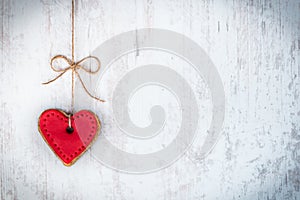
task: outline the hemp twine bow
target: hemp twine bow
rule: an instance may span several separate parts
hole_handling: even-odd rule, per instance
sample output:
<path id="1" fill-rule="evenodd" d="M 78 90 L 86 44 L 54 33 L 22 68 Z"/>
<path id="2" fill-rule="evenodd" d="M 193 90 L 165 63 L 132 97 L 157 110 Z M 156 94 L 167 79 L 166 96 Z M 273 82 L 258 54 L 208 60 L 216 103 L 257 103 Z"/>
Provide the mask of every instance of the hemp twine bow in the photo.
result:
<path id="1" fill-rule="evenodd" d="M 58 76 L 51 80 L 42 84 L 47 84 L 51 83 L 55 81 L 65 74 L 67 71 L 71 70 L 72 72 L 72 94 L 71 109 L 73 113 L 74 107 L 74 83 L 75 75 L 79 80 L 86 93 L 92 98 L 101 102 L 105 102 L 105 101 L 99 98 L 92 95 L 87 89 L 78 72 L 79 68 L 90 74 L 94 74 L 98 72 L 100 70 L 101 64 L 100 60 L 97 57 L 93 56 L 89 56 L 85 57 L 77 62 L 74 61 L 74 43 L 74 14 L 75 16 L 74 7 L 74 0 L 72 0 L 72 16 L 71 14 L 72 20 L 72 58 L 70 59 L 63 55 L 57 55 L 52 58 L 50 62 L 50 66 L 53 71 L 57 72 L 61 72 Z M 95 70 L 88 69 L 81 65 L 85 60 L 92 60 L 94 59 L 97 63 L 97 69 Z M 53 61 L 61 59 L 67 62 L 69 66 L 61 69 L 57 69 L 53 64 Z"/>

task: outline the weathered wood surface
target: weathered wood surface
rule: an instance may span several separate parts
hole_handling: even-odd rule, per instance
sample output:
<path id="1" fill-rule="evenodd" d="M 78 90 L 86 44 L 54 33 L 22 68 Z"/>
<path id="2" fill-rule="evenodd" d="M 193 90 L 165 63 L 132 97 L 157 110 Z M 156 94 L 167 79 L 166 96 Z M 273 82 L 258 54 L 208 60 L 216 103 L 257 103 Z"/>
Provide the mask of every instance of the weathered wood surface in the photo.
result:
<path id="1" fill-rule="evenodd" d="M 199 44 L 209 55 L 219 71 L 225 88 L 226 100 L 226 116 L 221 137 L 210 155 L 202 161 L 197 159 L 197 148 L 194 148 L 171 166 L 153 173 L 136 175 L 115 171 L 94 160 L 89 150 L 71 169 L 63 166 L 44 143 L 37 130 L 37 119 L 42 110 L 53 107 L 68 108 L 70 103 L 69 86 L 69 78 L 64 78 L 48 86 L 42 86 L 41 82 L 48 80 L 56 74 L 50 72 L 49 63 L 51 56 L 61 53 L 70 55 L 70 17 L 71 1 L 55 1 L 45 0 L 39 1 L 1 0 L 1 80 L 0 93 L 1 97 L 0 156 L 0 199 L 235 199 L 300 199 L 300 106 L 299 102 L 300 50 L 300 0 L 285 1 L 277 0 L 252 1 L 235 0 L 211 1 L 158 0 L 138 1 L 112 1 L 82 0 L 76 2 L 76 57 L 81 58 L 92 52 L 101 43 L 117 34 L 139 28 L 152 27 L 171 30 L 184 34 Z M 174 127 L 180 122 L 174 122 Z"/>

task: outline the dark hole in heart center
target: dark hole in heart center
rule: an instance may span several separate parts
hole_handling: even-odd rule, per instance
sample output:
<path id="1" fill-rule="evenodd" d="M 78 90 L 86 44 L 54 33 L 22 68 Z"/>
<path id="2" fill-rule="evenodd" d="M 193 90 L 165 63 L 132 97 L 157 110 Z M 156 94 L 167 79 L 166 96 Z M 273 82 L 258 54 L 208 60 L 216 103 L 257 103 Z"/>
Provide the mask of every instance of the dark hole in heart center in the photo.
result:
<path id="1" fill-rule="evenodd" d="M 69 125 L 66 129 L 66 131 L 69 135 L 70 134 L 74 132 L 74 129 L 71 127 Z"/>

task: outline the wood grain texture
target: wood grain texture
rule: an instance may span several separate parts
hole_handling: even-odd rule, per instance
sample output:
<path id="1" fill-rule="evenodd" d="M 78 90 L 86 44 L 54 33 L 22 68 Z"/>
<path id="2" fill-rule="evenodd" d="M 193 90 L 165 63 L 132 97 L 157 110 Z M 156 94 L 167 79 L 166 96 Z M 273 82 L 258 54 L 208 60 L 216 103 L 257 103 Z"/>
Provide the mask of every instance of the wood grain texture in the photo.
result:
<path id="1" fill-rule="evenodd" d="M 300 1 L 264 0 L 259 1 L 233 0 L 206 1 L 192 0 L 134 0 L 100 0 L 76 0 L 75 49 L 77 59 L 88 55 L 100 44 L 113 36 L 123 32 L 140 28 L 162 28 L 182 33 L 198 43 L 209 55 L 219 71 L 225 88 L 226 100 L 226 115 L 221 138 L 211 154 L 204 160 L 197 160 L 197 148 L 193 148 L 173 165 L 154 173 L 138 175 L 122 173 L 111 169 L 94 160 L 89 150 L 71 169 L 63 166 L 52 153 L 39 135 L 37 129 L 37 120 L 43 110 L 54 107 L 61 108 L 69 108 L 71 95 L 70 90 L 70 79 L 66 77 L 46 87 L 40 84 L 56 75 L 49 69 L 49 61 L 52 56 L 62 53 L 71 56 L 71 23 L 70 19 L 71 1 L 57 0 L 27 0 L 1 0 L 1 32 L 0 129 L 0 199 L 206 199 L 300 199 L 300 105 L 299 101 L 300 51 Z"/>

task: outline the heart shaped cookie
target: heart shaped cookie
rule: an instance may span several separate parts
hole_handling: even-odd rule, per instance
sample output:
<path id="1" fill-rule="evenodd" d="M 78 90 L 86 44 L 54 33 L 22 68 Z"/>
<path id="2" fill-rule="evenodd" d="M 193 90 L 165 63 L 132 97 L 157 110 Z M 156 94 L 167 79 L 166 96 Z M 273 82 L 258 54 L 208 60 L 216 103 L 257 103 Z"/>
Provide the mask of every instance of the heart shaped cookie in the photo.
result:
<path id="1" fill-rule="evenodd" d="M 69 115 L 61 110 L 54 109 L 50 109 L 45 111 L 40 115 L 38 125 L 40 134 L 41 134 L 45 141 L 53 151 L 60 159 L 65 166 L 71 166 L 91 145 L 99 133 L 101 126 L 100 122 L 98 118 L 95 114 L 90 111 L 86 110 L 82 110 L 78 112 L 73 115 Z"/>

